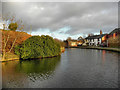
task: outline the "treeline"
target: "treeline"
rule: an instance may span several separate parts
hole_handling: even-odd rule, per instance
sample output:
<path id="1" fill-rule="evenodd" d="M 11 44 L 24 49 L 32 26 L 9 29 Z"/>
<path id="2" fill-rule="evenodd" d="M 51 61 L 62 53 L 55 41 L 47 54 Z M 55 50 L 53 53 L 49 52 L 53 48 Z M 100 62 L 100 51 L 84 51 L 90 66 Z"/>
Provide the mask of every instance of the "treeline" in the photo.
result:
<path id="1" fill-rule="evenodd" d="M 63 41 L 56 38 L 54 40 L 59 43 L 61 47 L 65 47 L 65 43 Z"/>

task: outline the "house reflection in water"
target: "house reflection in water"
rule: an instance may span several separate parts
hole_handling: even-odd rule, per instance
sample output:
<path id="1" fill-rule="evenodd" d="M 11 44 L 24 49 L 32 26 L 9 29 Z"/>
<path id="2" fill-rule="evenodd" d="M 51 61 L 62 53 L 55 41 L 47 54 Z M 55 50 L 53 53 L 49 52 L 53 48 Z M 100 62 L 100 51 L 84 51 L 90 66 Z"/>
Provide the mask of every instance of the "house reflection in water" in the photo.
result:
<path id="1" fill-rule="evenodd" d="M 105 57 L 106 51 L 104 50 L 102 50 L 102 64 L 106 63 L 105 62 Z"/>

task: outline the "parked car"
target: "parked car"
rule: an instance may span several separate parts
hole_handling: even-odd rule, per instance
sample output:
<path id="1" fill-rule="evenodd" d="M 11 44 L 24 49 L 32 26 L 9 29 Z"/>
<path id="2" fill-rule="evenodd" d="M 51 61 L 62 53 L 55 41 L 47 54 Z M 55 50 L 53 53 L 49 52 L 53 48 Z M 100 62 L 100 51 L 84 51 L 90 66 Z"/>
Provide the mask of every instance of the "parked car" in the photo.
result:
<path id="1" fill-rule="evenodd" d="M 100 44 L 101 47 L 107 47 L 107 43 L 106 42 L 102 42 L 104 43 Z"/>
<path id="2" fill-rule="evenodd" d="M 82 44 L 77 44 L 77 46 L 82 46 Z"/>

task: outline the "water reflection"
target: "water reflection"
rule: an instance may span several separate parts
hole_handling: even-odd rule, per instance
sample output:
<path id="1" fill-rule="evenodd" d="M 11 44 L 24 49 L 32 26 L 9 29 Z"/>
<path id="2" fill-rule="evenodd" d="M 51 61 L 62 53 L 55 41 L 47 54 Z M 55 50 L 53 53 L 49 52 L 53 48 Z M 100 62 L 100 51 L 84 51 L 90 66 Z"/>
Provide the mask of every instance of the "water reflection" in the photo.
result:
<path id="1" fill-rule="evenodd" d="M 53 76 L 55 69 L 60 60 L 60 56 L 52 58 L 47 58 L 40 60 L 23 61 L 18 64 L 16 68 L 16 72 L 22 72 L 28 74 L 28 76 L 33 82 L 39 78 L 40 80 L 44 80 L 49 78 Z"/>
<path id="2" fill-rule="evenodd" d="M 51 58 L 47 58 L 39 60 L 20 61 L 16 61 L 6 62 L 2 63 L 3 71 L 3 77 L 4 75 L 3 82 L 3 87 L 11 87 L 8 85 L 12 85 L 13 84 L 17 86 L 17 88 L 19 84 L 20 86 L 20 83 L 24 83 L 22 82 L 28 83 L 29 80 L 33 82 L 35 82 L 37 80 L 41 81 L 44 80 L 48 79 L 53 77 L 55 70 L 56 69 L 58 64 L 59 64 L 60 60 L 61 57 L 59 56 L 57 57 Z M 23 75 L 23 79 L 22 77 Z"/>
<path id="3" fill-rule="evenodd" d="M 106 63 L 105 62 L 105 57 L 106 51 L 104 49 L 102 52 L 102 64 Z"/>
<path id="4" fill-rule="evenodd" d="M 101 50 L 83 49 L 73 48 L 75 49 L 66 49 L 64 53 L 60 56 L 62 57 L 48 58 L 40 60 L 20 61 L 14 61 L 6 62 L 2 63 L 3 82 L 3 88 L 49 88 L 118 88 L 118 57 L 120 54 L 118 55 L 118 53 L 114 52 L 112 53 L 108 51 Z"/>

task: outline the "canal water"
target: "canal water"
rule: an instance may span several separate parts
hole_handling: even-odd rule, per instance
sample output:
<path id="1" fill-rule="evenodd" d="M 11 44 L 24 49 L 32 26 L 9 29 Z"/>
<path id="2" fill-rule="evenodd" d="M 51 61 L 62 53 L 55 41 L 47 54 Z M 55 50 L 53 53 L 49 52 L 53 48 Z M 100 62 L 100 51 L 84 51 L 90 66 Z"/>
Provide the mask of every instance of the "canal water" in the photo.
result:
<path id="1" fill-rule="evenodd" d="M 39 60 L 19 61 L 20 60 L 5 62 L 2 63 L 2 84 L 3 88 L 118 88 L 118 57 L 120 54 L 113 52 L 102 50 L 82 49 L 76 48 L 72 48 L 70 49 L 66 49 L 66 51 L 60 56 L 52 58 L 48 58 Z"/>

